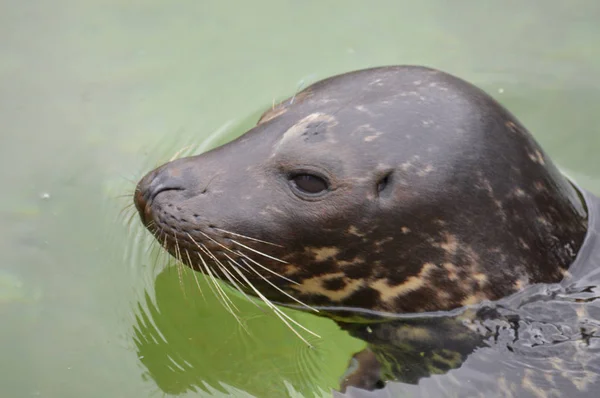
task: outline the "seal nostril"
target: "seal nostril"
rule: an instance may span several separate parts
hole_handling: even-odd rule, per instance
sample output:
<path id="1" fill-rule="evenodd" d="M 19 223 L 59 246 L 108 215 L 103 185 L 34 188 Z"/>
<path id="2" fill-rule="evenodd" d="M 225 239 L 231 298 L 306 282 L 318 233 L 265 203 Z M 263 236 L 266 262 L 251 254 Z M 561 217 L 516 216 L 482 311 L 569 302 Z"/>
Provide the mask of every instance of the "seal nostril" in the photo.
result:
<path id="1" fill-rule="evenodd" d="M 150 201 L 154 200 L 160 193 L 167 191 L 181 191 L 185 189 L 177 186 L 172 186 L 164 184 L 154 184 L 154 181 L 149 188 L 147 192 L 146 190 L 145 196 L 147 196 L 147 200 Z"/>

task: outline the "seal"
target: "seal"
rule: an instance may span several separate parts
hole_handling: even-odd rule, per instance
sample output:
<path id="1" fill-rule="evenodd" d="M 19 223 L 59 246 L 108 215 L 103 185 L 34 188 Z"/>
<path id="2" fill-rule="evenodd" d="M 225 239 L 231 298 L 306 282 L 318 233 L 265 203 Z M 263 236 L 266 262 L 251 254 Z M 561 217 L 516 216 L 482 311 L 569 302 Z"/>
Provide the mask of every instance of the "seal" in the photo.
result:
<path id="1" fill-rule="evenodd" d="M 470 83 L 441 71 L 418 66 L 390 66 L 351 72 L 322 80 L 264 113 L 256 126 L 237 139 L 201 155 L 174 160 L 148 173 L 138 184 L 133 198 L 143 223 L 172 255 L 189 267 L 228 282 L 235 288 L 267 301 L 313 311 L 336 320 L 346 330 L 369 341 L 354 325 L 356 314 L 418 314 L 453 310 L 502 299 L 538 284 L 554 284 L 566 278 L 588 231 L 588 210 L 582 192 L 563 176 L 522 124 L 490 96 Z M 483 341 L 467 333 L 468 346 L 450 368 L 456 367 Z M 353 372 L 350 383 L 370 390 L 381 385 L 381 379 L 364 385 Z M 424 375 L 403 378 L 415 384 Z M 455 323 L 443 329 L 455 333 Z M 372 355 L 358 355 L 372 363 Z M 379 369 L 381 364 L 357 368 Z M 369 380 L 378 379 L 369 371 Z M 480 313 L 469 319 L 481 319 Z"/>

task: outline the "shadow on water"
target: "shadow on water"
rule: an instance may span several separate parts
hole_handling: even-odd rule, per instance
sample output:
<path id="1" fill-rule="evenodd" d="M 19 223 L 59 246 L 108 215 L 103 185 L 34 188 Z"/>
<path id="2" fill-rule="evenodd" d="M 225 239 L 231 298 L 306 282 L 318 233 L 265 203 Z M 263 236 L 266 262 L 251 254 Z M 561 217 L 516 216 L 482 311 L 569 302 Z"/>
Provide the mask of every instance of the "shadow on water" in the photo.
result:
<path id="1" fill-rule="evenodd" d="M 197 391 L 212 395 L 215 391 L 223 393 L 231 392 L 232 387 L 257 396 L 285 396 L 294 391 L 305 396 L 312 396 L 316 385 L 326 390 L 337 387 L 339 375 L 345 365 L 344 361 L 335 360 L 335 356 L 343 358 L 348 344 L 357 348 L 361 346 L 348 337 L 331 345 L 329 339 L 337 335 L 337 327 L 326 319 L 316 319 L 309 315 L 288 310 L 288 314 L 300 322 L 308 322 L 323 335 L 323 339 L 310 339 L 315 348 L 310 348 L 298 339 L 271 314 L 266 306 L 258 307 L 232 291 L 228 294 L 237 308 L 243 326 L 227 314 L 202 276 L 196 282 L 190 271 L 184 271 L 181 278 L 175 266 L 169 266 L 159 273 L 154 284 L 154 298 L 149 291 L 138 305 L 134 337 L 140 361 L 146 369 L 146 376 L 153 379 L 162 392 L 175 395 L 191 391 Z"/>

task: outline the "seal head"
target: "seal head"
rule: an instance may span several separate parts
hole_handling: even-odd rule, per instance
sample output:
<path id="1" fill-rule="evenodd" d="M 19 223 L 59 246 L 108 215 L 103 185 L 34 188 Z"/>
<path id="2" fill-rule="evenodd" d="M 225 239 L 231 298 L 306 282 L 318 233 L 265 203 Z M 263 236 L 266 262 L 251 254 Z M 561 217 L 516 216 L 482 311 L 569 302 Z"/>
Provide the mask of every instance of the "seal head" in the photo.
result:
<path id="1" fill-rule="evenodd" d="M 436 70 L 413 66 L 392 66 L 352 72 L 320 81 L 264 114 L 258 125 L 232 142 L 201 155 L 172 161 L 147 174 L 137 186 L 134 199 L 142 220 L 169 252 L 194 269 L 213 274 L 243 290 L 282 304 L 315 306 L 327 309 L 361 309 L 399 313 L 448 310 L 470 304 L 502 298 L 532 283 L 561 281 L 578 251 L 587 230 L 587 211 L 577 190 L 564 178 L 525 128 L 506 110 L 483 91 L 458 78 Z"/>

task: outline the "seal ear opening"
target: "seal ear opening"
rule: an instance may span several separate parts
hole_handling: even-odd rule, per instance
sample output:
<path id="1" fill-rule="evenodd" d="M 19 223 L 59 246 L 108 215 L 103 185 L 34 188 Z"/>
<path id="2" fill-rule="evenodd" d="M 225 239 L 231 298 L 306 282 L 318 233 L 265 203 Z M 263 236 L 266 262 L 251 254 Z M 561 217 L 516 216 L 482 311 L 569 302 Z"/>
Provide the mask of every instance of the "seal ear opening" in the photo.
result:
<path id="1" fill-rule="evenodd" d="M 377 190 L 378 195 L 382 195 L 380 194 L 390 185 L 392 178 L 392 171 L 388 171 L 385 175 L 378 180 L 376 188 Z"/>

